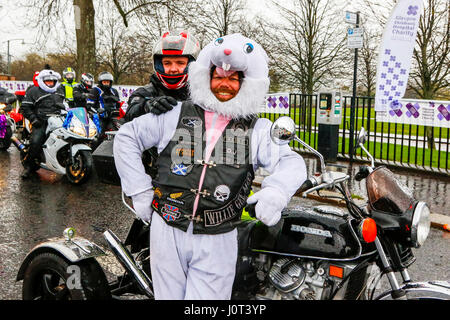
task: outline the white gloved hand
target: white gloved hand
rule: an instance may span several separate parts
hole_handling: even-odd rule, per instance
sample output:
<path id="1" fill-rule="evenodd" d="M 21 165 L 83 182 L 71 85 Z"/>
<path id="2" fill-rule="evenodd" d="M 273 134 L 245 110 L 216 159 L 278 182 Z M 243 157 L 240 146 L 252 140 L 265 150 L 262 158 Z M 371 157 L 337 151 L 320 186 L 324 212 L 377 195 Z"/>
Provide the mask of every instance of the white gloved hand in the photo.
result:
<path id="1" fill-rule="evenodd" d="M 148 190 L 133 196 L 132 195 L 133 207 L 138 217 L 143 220 L 149 223 L 151 222 L 151 218 L 153 210 L 151 206 L 152 201 L 153 199 L 154 191 L 152 190 Z"/>
<path id="2" fill-rule="evenodd" d="M 285 208 L 288 203 L 288 200 L 285 195 L 280 192 L 277 188 L 269 187 L 265 187 L 247 199 L 247 204 L 252 204 L 256 203 L 255 210 L 256 218 L 268 226 L 272 226 L 278 223 L 281 217 L 281 211 Z"/>

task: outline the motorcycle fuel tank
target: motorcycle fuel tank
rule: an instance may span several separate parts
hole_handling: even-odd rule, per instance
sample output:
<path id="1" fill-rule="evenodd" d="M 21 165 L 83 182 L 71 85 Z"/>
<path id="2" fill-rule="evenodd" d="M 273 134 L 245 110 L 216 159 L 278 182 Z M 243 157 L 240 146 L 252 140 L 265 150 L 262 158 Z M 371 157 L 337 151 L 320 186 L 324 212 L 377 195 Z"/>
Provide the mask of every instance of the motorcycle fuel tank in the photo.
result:
<path id="1" fill-rule="evenodd" d="M 359 257 L 362 249 L 360 242 L 351 225 L 351 217 L 344 211 L 339 208 L 328 206 L 319 206 L 315 207 L 298 207 L 283 211 L 281 220 L 275 226 L 269 227 L 259 222 L 253 229 L 250 244 L 252 251 L 273 253 L 282 255 L 334 260 L 351 260 Z"/>

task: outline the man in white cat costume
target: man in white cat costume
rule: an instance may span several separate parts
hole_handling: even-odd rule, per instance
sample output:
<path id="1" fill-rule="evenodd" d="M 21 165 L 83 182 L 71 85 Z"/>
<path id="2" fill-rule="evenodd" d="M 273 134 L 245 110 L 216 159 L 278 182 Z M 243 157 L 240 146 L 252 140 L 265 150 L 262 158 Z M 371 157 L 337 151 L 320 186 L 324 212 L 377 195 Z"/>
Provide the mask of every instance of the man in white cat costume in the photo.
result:
<path id="1" fill-rule="evenodd" d="M 306 169 L 303 159 L 286 145 L 278 146 L 271 140 L 270 133 L 271 121 L 256 118 L 269 86 L 267 55 L 259 44 L 239 34 L 233 34 L 214 40 L 201 51 L 196 62 L 191 63 L 189 69 L 190 100 L 180 103 L 170 111 L 162 115 L 146 114 L 122 126 L 114 140 L 114 157 L 124 193 L 132 198 L 134 207 L 140 218 L 151 222 L 150 235 L 151 268 L 155 299 L 219 300 L 231 298 L 238 251 L 236 226 L 239 222 L 242 210 L 247 203 L 255 204 L 256 218 L 269 226 L 275 225 L 281 218 L 281 212 L 296 191 L 306 179 Z M 153 180 L 146 174 L 141 159 L 142 151 L 157 146 L 159 157 L 157 178 Z M 255 170 L 261 166 L 271 174 L 263 180 L 261 190 L 248 198 Z"/>

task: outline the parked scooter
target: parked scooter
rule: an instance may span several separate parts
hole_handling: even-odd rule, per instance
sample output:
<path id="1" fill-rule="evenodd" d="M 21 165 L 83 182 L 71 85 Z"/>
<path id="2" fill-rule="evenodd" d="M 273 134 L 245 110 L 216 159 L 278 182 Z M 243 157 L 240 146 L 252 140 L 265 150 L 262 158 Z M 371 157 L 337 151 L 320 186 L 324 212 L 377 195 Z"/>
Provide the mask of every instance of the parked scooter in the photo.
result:
<path id="1" fill-rule="evenodd" d="M 4 103 L 0 101 L 0 151 L 6 151 L 10 147 L 11 143 L 11 138 L 16 129 L 16 123 L 14 119 L 9 115 L 13 109 L 12 105 L 16 100 L 16 96 L 10 96 L 5 99 Z"/>
<path id="2" fill-rule="evenodd" d="M 43 146 L 43 149 L 39 159 L 35 164 L 36 171 L 40 167 L 44 168 L 62 175 L 66 175 L 70 183 L 77 184 L 81 184 L 87 181 L 92 172 L 93 161 L 92 158 L 92 151 L 88 144 L 96 137 L 98 129 L 88 115 L 85 108 L 62 109 L 61 114 L 54 114 L 49 116 L 48 123 L 46 131 L 47 139 Z M 13 136 L 11 140 L 20 152 L 21 162 L 25 158 L 28 148 L 28 144 L 21 142 L 17 137 Z"/>
<path id="3" fill-rule="evenodd" d="M 450 299 L 450 283 L 445 281 L 412 282 L 407 269 L 415 260 L 411 247 L 419 248 L 427 238 L 430 229 L 429 210 L 425 202 L 415 200 L 409 191 L 400 184 L 386 167 L 375 167 L 373 158 L 364 147 L 365 133 L 362 129 L 357 143 L 372 159 L 371 166 L 362 166 L 355 178 L 367 180 L 368 204 L 362 207 L 353 202 L 347 184 L 350 177 L 344 173 L 327 171 L 322 155 L 295 136 L 295 125 L 291 118 L 281 117 L 271 127 L 272 140 L 282 145 L 294 139 L 318 156 L 321 163 L 321 172 L 305 181 L 300 190 L 304 196 L 325 189 L 337 189 L 347 205 L 347 210 L 326 205 L 285 209 L 278 225 L 269 227 L 255 220 L 242 220 L 238 227 L 239 254 L 233 292 L 233 299 L 277 300 L 282 299 L 302 300 L 425 299 Z M 101 230 L 113 254 L 127 272 L 111 283 L 107 282 L 105 275 L 95 258 L 106 253 L 98 246 L 85 239 L 74 237 L 73 229 L 65 229 L 63 239 L 41 243 L 27 255 L 20 268 L 17 280 L 23 280 L 23 299 L 92 299 L 117 298 L 126 293 L 145 295 L 150 299 L 154 298 L 150 271 L 149 228 L 147 223 L 136 218 L 124 243 L 109 229 Z M 386 276 L 392 288 L 387 291 L 375 294 L 372 271 L 380 269 L 379 277 Z M 69 281 L 74 269 L 81 271 L 77 287 Z M 130 210 L 134 211 L 122 193 L 122 200 Z M 404 282 L 399 283 L 395 273 L 400 273 Z M 246 210 L 254 215 L 254 205 Z"/>

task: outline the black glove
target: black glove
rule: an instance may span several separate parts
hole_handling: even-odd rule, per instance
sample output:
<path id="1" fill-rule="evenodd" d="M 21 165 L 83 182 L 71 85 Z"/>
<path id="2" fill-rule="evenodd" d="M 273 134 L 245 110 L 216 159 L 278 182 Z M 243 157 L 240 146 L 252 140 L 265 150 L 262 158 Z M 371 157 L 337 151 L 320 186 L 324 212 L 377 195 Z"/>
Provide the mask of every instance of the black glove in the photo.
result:
<path id="1" fill-rule="evenodd" d="M 43 126 L 43 122 L 37 118 L 35 118 L 31 123 L 32 127 L 37 128 L 41 128 Z"/>
<path id="2" fill-rule="evenodd" d="M 174 106 L 178 103 L 177 100 L 172 97 L 168 96 L 162 96 L 149 100 L 145 103 L 144 108 L 145 113 L 152 113 L 156 115 L 159 115 L 167 112 L 173 109 L 173 105 Z"/>

